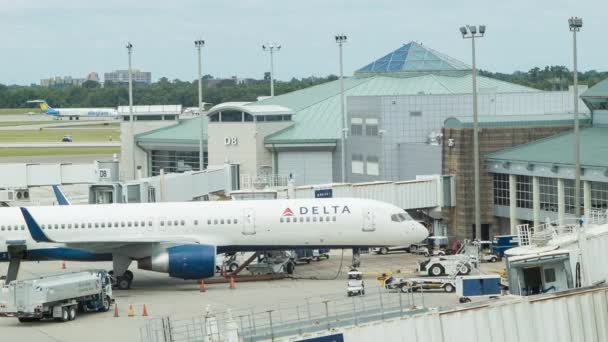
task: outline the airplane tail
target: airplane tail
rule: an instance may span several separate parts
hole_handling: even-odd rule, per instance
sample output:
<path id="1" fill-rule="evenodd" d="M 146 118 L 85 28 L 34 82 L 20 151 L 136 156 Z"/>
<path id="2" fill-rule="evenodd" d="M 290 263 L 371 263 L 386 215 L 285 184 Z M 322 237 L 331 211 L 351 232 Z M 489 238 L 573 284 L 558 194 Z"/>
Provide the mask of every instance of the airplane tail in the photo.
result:
<path id="1" fill-rule="evenodd" d="M 56 198 L 59 205 L 71 205 L 70 201 L 67 198 L 61 189 L 57 185 L 53 185 L 52 188 Z"/>
<path id="2" fill-rule="evenodd" d="M 37 103 L 42 113 L 49 115 L 56 116 L 59 112 L 55 109 L 50 106 L 45 100 L 31 100 L 33 101 L 28 101 L 28 103 Z"/>
<path id="3" fill-rule="evenodd" d="M 43 113 L 51 115 L 55 115 L 56 114 L 56 110 L 49 105 L 48 104 L 46 101 L 43 101 L 39 103 L 40 108 Z"/>

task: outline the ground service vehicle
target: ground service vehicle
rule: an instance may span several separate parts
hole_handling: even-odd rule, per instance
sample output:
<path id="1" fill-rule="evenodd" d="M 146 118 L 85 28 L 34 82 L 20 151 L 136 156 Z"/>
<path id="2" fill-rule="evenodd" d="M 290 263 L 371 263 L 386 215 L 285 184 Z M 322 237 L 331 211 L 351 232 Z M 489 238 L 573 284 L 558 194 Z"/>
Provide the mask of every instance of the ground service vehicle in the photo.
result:
<path id="1" fill-rule="evenodd" d="M 435 277 L 443 275 L 468 275 L 472 270 L 474 265 L 471 263 L 469 258 L 465 256 L 454 255 L 452 256 L 444 256 L 434 257 L 418 262 L 417 271 L 419 275 L 426 275 Z"/>
<path id="2" fill-rule="evenodd" d="M 348 276 L 347 295 L 350 296 L 361 295 L 365 295 L 365 290 L 363 278 L 362 273 L 356 269 L 352 269 L 348 272 Z"/>
<path id="3" fill-rule="evenodd" d="M 371 251 L 377 254 L 384 255 L 388 254 L 390 252 L 398 251 L 402 251 L 409 252 L 410 248 L 410 245 L 406 246 L 389 246 L 374 248 L 371 249 Z"/>
<path id="4" fill-rule="evenodd" d="M 89 270 L 79 272 L 67 273 L 27 280 L 15 281 L 6 286 L 2 287 L 0 294 L 0 317 L 17 317 L 20 322 L 30 322 L 43 319 L 52 319 L 63 322 L 76 319 L 77 312 L 90 312 L 94 311 L 105 312 L 109 310 L 113 301 L 111 277 L 105 270 Z"/>

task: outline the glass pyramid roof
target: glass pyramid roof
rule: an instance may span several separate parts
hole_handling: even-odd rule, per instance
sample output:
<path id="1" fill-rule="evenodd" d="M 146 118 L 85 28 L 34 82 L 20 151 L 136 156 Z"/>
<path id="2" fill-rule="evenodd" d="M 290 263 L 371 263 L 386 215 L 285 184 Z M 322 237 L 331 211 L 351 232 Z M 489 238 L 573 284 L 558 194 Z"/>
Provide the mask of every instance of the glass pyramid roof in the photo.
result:
<path id="1" fill-rule="evenodd" d="M 422 72 L 445 71 L 457 71 L 470 70 L 470 67 L 464 63 L 415 42 L 411 42 L 356 71 L 355 74 L 364 73 L 380 73 L 403 72 Z"/>

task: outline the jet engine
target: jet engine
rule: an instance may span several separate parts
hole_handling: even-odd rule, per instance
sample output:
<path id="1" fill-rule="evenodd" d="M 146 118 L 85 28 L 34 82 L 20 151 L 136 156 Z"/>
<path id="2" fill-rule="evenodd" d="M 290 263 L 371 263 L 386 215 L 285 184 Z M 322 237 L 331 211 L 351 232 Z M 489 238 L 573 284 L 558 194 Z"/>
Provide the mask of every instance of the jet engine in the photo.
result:
<path id="1" fill-rule="evenodd" d="M 181 245 L 168 248 L 163 252 L 147 257 L 138 260 L 138 268 L 158 272 L 167 273 L 172 277 L 184 279 L 201 279 L 214 276 L 215 272 L 216 247 L 211 245 L 188 244 L 190 245 Z"/>

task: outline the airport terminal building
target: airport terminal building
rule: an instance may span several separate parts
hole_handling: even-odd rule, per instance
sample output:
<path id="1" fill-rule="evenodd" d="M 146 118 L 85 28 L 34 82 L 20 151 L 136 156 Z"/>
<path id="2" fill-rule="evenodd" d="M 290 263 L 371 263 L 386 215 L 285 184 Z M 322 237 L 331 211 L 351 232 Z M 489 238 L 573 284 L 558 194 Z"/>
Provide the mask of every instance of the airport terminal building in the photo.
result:
<path id="1" fill-rule="evenodd" d="M 203 134 L 205 166 L 226 163 L 239 165 L 241 180 L 245 187 L 253 183 L 281 185 L 291 176 L 297 185 L 340 182 L 342 173 L 340 84 L 338 80 L 254 102 L 219 104 L 209 110 L 206 116 L 187 120 L 178 120 L 154 129 L 136 129 L 136 134 L 122 139 L 124 145 L 132 145 L 136 153 L 135 167 L 141 168 L 143 176 L 157 175 L 162 168 L 168 173 L 199 169 L 199 138 Z M 347 116 L 346 163 L 346 182 L 413 179 L 417 175 L 442 173 L 442 123 L 449 117 L 472 117 L 471 68 L 465 64 L 419 43 L 410 42 L 356 71 L 353 77 L 344 78 L 345 111 Z M 478 76 L 480 114 L 489 116 L 567 113 L 573 107 L 571 91 L 546 92 L 485 77 Z M 130 179 L 129 163 L 123 163 L 123 179 Z M 136 121 L 135 125 L 150 124 Z"/>
<path id="2" fill-rule="evenodd" d="M 483 162 L 481 166 L 481 226 L 482 238 L 486 239 L 495 235 L 516 233 L 518 224 L 528 224 L 535 226 L 546 223 L 578 222 L 578 218 L 574 215 L 575 191 L 574 175 L 575 171 L 575 139 L 573 131 L 574 120 L 572 112 L 559 115 L 497 116 L 480 116 L 480 153 Z M 580 95 L 588 110 L 579 116 L 581 149 L 581 173 L 580 198 L 581 210 L 587 220 L 592 211 L 605 211 L 608 207 L 608 80 L 604 80 Z M 453 208 L 443 208 L 443 220 L 450 228 L 449 234 L 454 240 L 474 237 L 474 210 L 472 142 L 472 123 L 470 119 L 446 119 L 443 131 L 442 173 L 454 175 L 456 179 L 455 204 Z"/>

